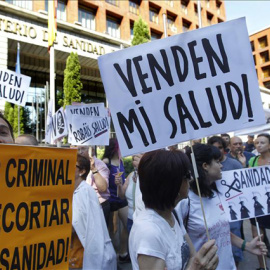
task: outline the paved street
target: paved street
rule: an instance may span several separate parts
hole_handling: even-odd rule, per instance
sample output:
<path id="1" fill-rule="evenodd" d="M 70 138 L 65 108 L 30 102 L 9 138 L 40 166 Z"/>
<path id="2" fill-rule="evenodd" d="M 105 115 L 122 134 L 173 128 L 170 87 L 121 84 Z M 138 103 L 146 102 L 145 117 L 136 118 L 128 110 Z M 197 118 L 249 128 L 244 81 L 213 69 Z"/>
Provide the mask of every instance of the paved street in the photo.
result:
<path id="1" fill-rule="evenodd" d="M 246 252 L 244 254 L 244 260 L 241 264 L 240 262 L 239 269 L 237 270 L 256 270 L 254 269 L 258 268 L 258 262 L 257 257 Z M 244 221 L 244 231 L 247 242 L 248 241 L 251 239 L 252 239 L 251 232 L 250 222 L 248 221 Z M 118 270 L 132 270 L 132 268 L 131 264 L 127 263 L 125 264 L 118 264 Z M 268 267 L 270 266 L 270 260 L 267 256 L 266 259 Z M 268 230 L 267 234 L 269 239 L 270 239 L 270 231 Z"/>

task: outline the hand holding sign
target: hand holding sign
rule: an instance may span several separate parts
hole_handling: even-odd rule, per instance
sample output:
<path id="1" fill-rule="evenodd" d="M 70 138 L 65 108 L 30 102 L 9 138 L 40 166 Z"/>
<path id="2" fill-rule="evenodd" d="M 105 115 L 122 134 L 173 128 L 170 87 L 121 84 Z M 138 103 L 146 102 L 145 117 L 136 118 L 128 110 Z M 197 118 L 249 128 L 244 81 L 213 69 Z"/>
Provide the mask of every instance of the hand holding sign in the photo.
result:
<path id="1" fill-rule="evenodd" d="M 198 269 L 200 270 L 205 269 L 216 269 L 217 266 L 219 261 L 217 254 L 217 247 L 215 244 L 215 240 L 212 239 L 204 244 L 201 248 L 195 255 L 192 259 L 191 264 L 191 269 Z"/>
<path id="2" fill-rule="evenodd" d="M 262 255 L 267 255 L 267 248 L 264 242 L 261 242 L 259 239 L 263 236 L 262 234 L 254 238 L 249 242 L 246 245 L 246 250 L 255 255 L 261 256 Z"/>
<path id="3" fill-rule="evenodd" d="M 118 168 L 117 169 L 117 173 L 113 174 L 115 177 L 116 178 L 117 177 L 118 178 L 122 176 L 123 172 L 120 172 Z"/>
<path id="4" fill-rule="evenodd" d="M 119 175 L 115 175 L 115 184 L 118 186 L 122 185 L 122 179 L 121 174 L 117 174 Z"/>

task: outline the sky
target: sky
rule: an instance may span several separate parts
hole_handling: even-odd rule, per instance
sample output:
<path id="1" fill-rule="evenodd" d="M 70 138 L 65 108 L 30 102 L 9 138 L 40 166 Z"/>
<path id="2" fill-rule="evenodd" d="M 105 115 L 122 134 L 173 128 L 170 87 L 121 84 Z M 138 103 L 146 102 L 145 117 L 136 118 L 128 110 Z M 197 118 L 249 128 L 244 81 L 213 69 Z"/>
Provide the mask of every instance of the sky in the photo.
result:
<path id="1" fill-rule="evenodd" d="M 270 9 L 270 1 L 268 0 L 261 1 L 253 0 L 244 1 L 244 0 L 240 1 L 230 0 L 225 0 L 226 18 L 226 20 L 230 20 L 235 19 L 241 17 L 246 17 L 247 25 L 249 34 L 253 34 L 253 33 L 262 29 L 266 27 L 270 27 L 270 15 L 269 17 Z"/>

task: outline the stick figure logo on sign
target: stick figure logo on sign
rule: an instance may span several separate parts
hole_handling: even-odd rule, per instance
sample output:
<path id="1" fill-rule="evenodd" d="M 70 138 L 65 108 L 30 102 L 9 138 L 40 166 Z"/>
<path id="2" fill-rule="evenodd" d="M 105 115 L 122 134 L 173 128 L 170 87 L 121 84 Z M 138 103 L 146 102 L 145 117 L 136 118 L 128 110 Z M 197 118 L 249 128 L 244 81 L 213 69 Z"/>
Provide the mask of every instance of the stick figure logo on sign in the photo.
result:
<path id="1" fill-rule="evenodd" d="M 264 214 L 263 208 L 264 210 L 264 208 L 260 202 L 259 203 L 258 196 L 255 194 L 258 194 L 261 198 L 261 194 L 257 192 L 252 192 L 253 196 L 253 198 L 252 198 L 254 201 L 254 208 L 255 216 L 265 215 Z"/>
<path id="2" fill-rule="evenodd" d="M 231 220 L 237 220 L 237 214 L 234 210 L 235 204 L 232 202 L 229 203 L 229 210 L 230 208 L 229 212 L 230 210 Z"/>
<path id="3" fill-rule="evenodd" d="M 245 205 L 244 199 L 248 202 L 246 198 L 247 197 L 242 197 L 244 196 L 240 197 L 239 198 L 240 202 L 238 203 L 242 206 L 240 206 L 241 219 L 247 218 L 251 217 L 249 215 L 250 211 L 249 210 Z"/>

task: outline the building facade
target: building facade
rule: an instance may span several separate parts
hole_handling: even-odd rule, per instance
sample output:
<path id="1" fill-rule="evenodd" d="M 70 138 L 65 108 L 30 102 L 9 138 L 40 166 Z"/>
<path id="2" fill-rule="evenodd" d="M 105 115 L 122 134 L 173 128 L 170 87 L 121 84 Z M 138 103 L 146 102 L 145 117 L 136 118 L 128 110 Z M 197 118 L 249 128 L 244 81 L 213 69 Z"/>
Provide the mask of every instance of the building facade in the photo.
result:
<path id="1" fill-rule="evenodd" d="M 94 102 L 105 102 L 105 95 L 96 59 L 101 55 L 115 51 L 130 46 L 133 35 L 133 29 L 134 23 L 140 16 L 148 23 L 152 40 L 163 38 L 165 35 L 163 18 L 166 13 L 166 24 L 168 36 L 194 29 L 199 28 L 197 1 L 181 0 L 166 1 L 124 0 L 58 0 L 57 13 L 57 37 L 55 43 L 55 81 L 56 97 L 63 89 L 64 70 L 67 58 L 72 51 L 78 53 L 81 69 L 81 77 L 83 85 L 82 96 L 82 101 L 87 103 Z M 27 103 L 33 123 L 37 123 L 36 129 L 40 132 L 38 139 L 44 138 L 45 121 L 44 120 L 47 95 L 47 91 L 45 86 L 49 84 L 50 58 L 47 50 L 48 44 L 47 22 L 48 18 L 48 0 L 21 0 L 0 0 L 0 69 L 6 69 L 15 70 L 17 47 L 17 43 L 20 42 L 20 59 L 21 73 L 31 77 L 31 85 L 29 90 Z M 225 21 L 225 9 L 224 2 L 220 0 L 210 1 L 211 0 L 201 1 L 202 27 Z M 0 110 L 4 108 L 4 102 L 0 99 Z"/>
<path id="2" fill-rule="evenodd" d="M 270 27 L 268 27 L 255 33 L 251 35 L 250 36 L 251 47 L 252 49 L 254 61 L 258 78 L 259 84 L 261 86 L 270 89 Z"/>

